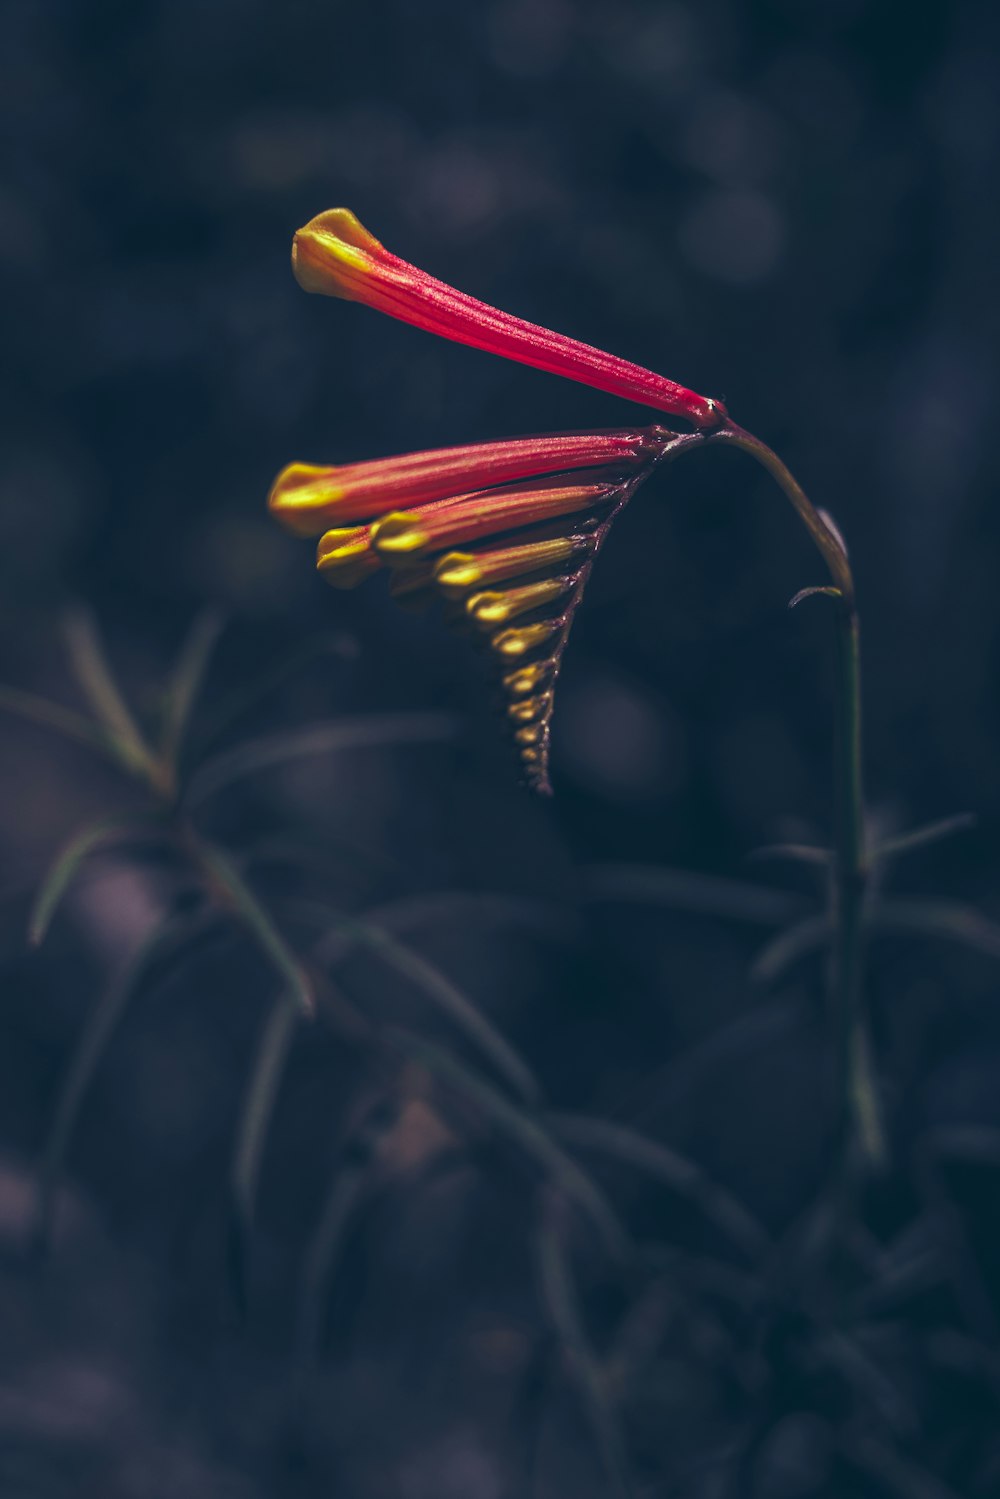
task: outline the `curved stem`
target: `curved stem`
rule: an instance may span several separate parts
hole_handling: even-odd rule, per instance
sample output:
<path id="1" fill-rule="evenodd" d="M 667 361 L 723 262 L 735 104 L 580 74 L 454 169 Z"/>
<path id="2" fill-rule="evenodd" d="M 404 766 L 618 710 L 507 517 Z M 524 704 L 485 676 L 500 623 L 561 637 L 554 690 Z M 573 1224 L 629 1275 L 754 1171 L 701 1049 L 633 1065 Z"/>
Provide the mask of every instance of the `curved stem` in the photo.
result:
<path id="1" fill-rule="evenodd" d="M 749 454 L 769 472 L 794 507 L 827 566 L 834 588 L 822 591 L 833 595 L 838 663 L 835 717 L 836 775 L 833 916 L 834 937 L 830 979 L 832 1017 L 836 1027 L 841 1115 L 838 1130 L 841 1161 L 848 1166 L 856 1143 L 866 1161 L 875 1166 L 884 1160 L 885 1148 L 871 1048 L 869 1022 L 865 998 L 863 916 L 869 872 L 864 820 L 860 655 L 860 631 L 854 582 L 847 553 L 839 534 L 814 505 L 781 459 L 764 443 L 727 419 L 726 424 L 703 440 L 728 443 Z"/>

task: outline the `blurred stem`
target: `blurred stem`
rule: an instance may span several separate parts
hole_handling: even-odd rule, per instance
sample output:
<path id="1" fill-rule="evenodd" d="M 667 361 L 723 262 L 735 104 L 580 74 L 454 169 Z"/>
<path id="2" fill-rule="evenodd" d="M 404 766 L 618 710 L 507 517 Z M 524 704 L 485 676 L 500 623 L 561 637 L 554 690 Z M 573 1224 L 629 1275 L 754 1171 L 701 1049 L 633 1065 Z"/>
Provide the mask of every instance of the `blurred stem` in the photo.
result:
<path id="1" fill-rule="evenodd" d="M 885 1147 L 872 1054 L 865 989 L 863 915 L 869 868 L 865 839 L 862 755 L 860 632 L 854 582 L 846 549 L 837 531 L 815 507 L 782 460 L 761 441 L 729 421 L 708 440 L 731 443 L 754 458 L 773 477 L 795 509 L 824 560 L 834 586 L 821 591 L 833 597 L 838 665 L 835 711 L 835 846 L 833 904 L 833 945 L 830 986 L 837 1047 L 841 1117 L 838 1130 L 841 1163 L 846 1175 L 858 1146 L 863 1160 L 873 1167 L 884 1162 Z"/>

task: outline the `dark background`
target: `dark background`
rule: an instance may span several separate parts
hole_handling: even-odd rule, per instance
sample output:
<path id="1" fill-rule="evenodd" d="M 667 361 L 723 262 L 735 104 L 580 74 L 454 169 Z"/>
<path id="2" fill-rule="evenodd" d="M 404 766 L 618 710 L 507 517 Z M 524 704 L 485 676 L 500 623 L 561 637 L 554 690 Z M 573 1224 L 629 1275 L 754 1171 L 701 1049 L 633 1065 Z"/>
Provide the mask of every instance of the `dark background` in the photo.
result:
<path id="1" fill-rule="evenodd" d="M 438 341 L 352 305 L 302 295 L 288 269 L 292 231 L 325 207 L 346 203 L 393 250 L 463 289 L 724 398 L 738 420 L 773 444 L 848 537 L 862 604 L 870 811 L 888 829 L 971 809 L 978 828 L 894 870 L 896 886 L 999 910 L 997 732 L 997 296 L 1000 21 L 993 7 L 577 0 L 370 4 L 7 0 L 0 29 L 3 448 L 0 460 L 0 679 L 71 702 L 58 618 L 74 602 L 93 607 L 132 698 L 148 709 L 188 624 L 205 603 L 228 615 L 203 706 L 331 631 L 338 648 L 302 665 L 242 723 L 253 734 L 346 713 L 444 708 L 462 714 L 458 741 L 296 762 L 223 799 L 206 824 L 232 846 L 284 825 L 338 849 L 349 839 L 372 857 L 342 856 L 323 896 L 349 909 L 436 888 L 498 890 L 578 909 L 580 864 L 648 861 L 809 891 L 800 874 L 745 864 L 759 844 L 829 836 L 831 644 L 824 605 L 783 606 L 822 569 L 778 491 L 738 454 L 709 452 L 658 475 L 615 528 L 574 631 L 555 714 L 554 802 L 519 790 L 476 662 L 437 622 L 400 613 L 379 585 L 335 595 L 312 572 L 311 547 L 279 533 L 265 512 L 269 481 L 286 461 L 338 462 L 495 436 L 622 424 L 638 413 L 611 398 Z M 256 1313 L 240 1332 L 227 1309 L 221 1203 L 241 1082 L 268 994 L 259 963 L 225 952 L 135 1010 L 98 1073 L 71 1156 L 65 1233 L 41 1271 L 20 1262 L 32 1167 L 83 1013 L 172 891 L 160 874 L 108 859 L 79 883 L 44 953 L 26 958 L 21 937 L 30 888 L 69 832 L 123 800 L 115 778 L 38 730 L 5 718 L 0 746 L 5 948 L 10 965 L 0 1066 L 0 1233 L 9 1250 L 0 1301 L 0 1487 L 4 1495 L 518 1496 L 520 1347 L 534 1323 L 530 1268 L 519 1240 L 531 1184 L 502 1161 L 400 1183 L 357 1236 L 328 1355 L 290 1429 L 286 1380 L 297 1268 L 322 1192 L 352 1068 L 327 1038 L 302 1057 L 264 1178 Z M 818 962 L 764 995 L 746 977 L 760 932 L 694 915 L 590 908 L 569 942 L 443 922 L 424 944 L 533 1061 L 555 1104 L 633 1120 L 709 1165 L 780 1234 L 816 1184 L 824 1137 Z M 1000 1125 L 1000 1037 L 994 959 L 916 940 L 879 949 L 872 978 L 879 1040 L 896 1119 L 893 1230 L 911 1211 L 909 1160 L 928 1129 Z M 831 1489 L 832 1404 L 823 1393 L 800 1398 L 802 1463 L 764 1493 L 927 1493 L 907 1484 Z M 568 1394 L 557 1400 L 540 1494 L 601 1494 L 601 1477 Z M 955 1454 L 950 1399 L 918 1379 L 914 1398 L 940 1440 L 926 1460 L 957 1493 L 997 1493 Z M 666 1402 L 699 1451 L 723 1451 L 740 1422 L 738 1402 L 721 1425 Z M 962 1200 L 977 1233 L 996 1234 L 996 1172 L 982 1165 Z M 751 1037 L 735 1058 L 709 1038 L 750 1017 Z M 720 1494 L 693 1460 L 673 1492 Z M 979 1437 L 997 1420 L 985 1395 Z"/>

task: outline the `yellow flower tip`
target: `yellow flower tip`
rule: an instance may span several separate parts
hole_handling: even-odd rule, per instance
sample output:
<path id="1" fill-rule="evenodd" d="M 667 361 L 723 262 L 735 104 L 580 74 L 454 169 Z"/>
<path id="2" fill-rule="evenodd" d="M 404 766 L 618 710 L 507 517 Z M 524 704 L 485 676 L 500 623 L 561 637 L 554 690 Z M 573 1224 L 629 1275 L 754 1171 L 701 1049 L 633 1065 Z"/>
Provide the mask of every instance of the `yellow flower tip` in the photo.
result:
<path id="1" fill-rule="evenodd" d="M 544 733 L 543 725 L 536 723 L 531 723 L 518 728 L 514 736 L 518 745 L 530 747 L 537 746 L 542 740 Z"/>
<path id="2" fill-rule="evenodd" d="M 521 698 L 510 704 L 507 710 L 508 717 L 516 724 L 527 724 L 532 723 L 544 717 L 551 707 L 552 701 L 552 692 L 546 692 L 534 697 Z"/>
<path id="3" fill-rule="evenodd" d="M 491 645 L 502 657 L 513 660 L 528 653 L 536 647 L 546 641 L 562 627 L 563 620 L 537 622 L 520 628 L 513 628 L 502 631 L 492 637 Z"/>
<path id="4" fill-rule="evenodd" d="M 294 235 L 291 255 L 293 274 L 305 291 L 362 301 L 356 279 L 370 273 L 370 258 L 384 252 L 382 244 L 367 231 L 354 214 L 346 208 L 333 208 L 318 215 Z"/>
<path id="5" fill-rule="evenodd" d="M 547 682 L 554 668 L 554 661 L 544 660 L 520 668 L 504 676 L 502 680 L 504 687 L 515 699 L 531 695 Z"/>
<path id="6" fill-rule="evenodd" d="M 454 597 L 479 583 L 482 573 L 481 566 L 472 554 L 460 552 L 451 552 L 442 557 L 435 566 L 434 575 L 435 582 L 448 597 Z"/>
<path id="7" fill-rule="evenodd" d="M 378 554 L 390 561 L 403 562 L 419 553 L 429 542 L 429 536 L 421 527 L 417 516 L 408 512 L 392 512 L 376 523 L 371 529 L 372 544 Z"/>
<path id="8" fill-rule="evenodd" d="M 513 611 L 508 595 L 502 592 L 491 591 L 474 594 L 466 603 L 466 611 L 480 627 L 489 627 L 503 623 L 510 617 Z"/>
<path id="9" fill-rule="evenodd" d="M 285 467 L 278 475 L 268 495 L 268 506 L 271 513 L 284 527 L 296 535 L 306 537 L 319 535 L 328 525 L 327 508 L 341 497 L 342 491 L 332 480 L 333 470 L 327 467 L 295 462 Z"/>
<path id="10" fill-rule="evenodd" d="M 332 586 L 342 589 L 351 589 L 379 568 L 379 559 L 371 552 L 369 528 L 365 527 L 356 527 L 330 530 L 323 535 L 317 549 L 317 568 Z"/>

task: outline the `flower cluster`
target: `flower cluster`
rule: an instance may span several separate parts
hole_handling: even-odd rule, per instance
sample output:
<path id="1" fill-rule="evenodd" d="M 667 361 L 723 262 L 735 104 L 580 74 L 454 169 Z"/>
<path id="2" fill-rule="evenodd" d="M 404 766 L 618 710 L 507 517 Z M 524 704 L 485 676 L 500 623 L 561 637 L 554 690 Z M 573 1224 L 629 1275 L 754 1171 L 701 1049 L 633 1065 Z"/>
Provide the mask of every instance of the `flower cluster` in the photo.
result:
<path id="1" fill-rule="evenodd" d="M 573 617 L 593 563 L 614 518 L 656 464 L 688 442 L 719 428 L 727 416 L 722 405 L 628 362 L 499 311 L 456 291 L 389 253 L 346 209 L 321 214 L 295 236 L 292 259 L 296 277 L 306 289 L 362 302 L 429 331 L 573 379 L 686 419 L 695 430 L 683 436 L 661 426 L 547 435 L 443 449 L 335 467 L 291 463 L 276 479 L 268 501 L 273 515 L 298 536 L 320 536 L 316 566 L 333 586 L 351 588 L 384 566 L 392 570 L 392 592 L 418 599 L 443 598 L 454 617 L 479 633 L 499 667 L 506 712 L 529 785 L 548 791 L 548 751 L 554 687 Z"/>

